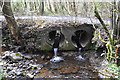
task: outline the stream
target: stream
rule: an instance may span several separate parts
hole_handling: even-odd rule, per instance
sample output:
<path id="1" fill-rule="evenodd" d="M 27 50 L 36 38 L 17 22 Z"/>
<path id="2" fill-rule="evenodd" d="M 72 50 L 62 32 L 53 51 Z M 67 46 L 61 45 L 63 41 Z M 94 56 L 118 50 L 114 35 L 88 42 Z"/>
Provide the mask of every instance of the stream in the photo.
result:
<path id="1" fill-rule="evenodd" d="M 74 51 L 70 51 L 66 52 L 58 52 L 58 54 L 62 56 L 64 59 L 65 60 L 57 63 L 50 62 L 49 60 L 43 60 L 49 63 L 45 65 L 36 76 L 35 79 L 40 78 L 87 78 L 84 80 L 90 80 L 90 78 L 93 78 L 100 79 L 99 75 L 98 77 L 98 73 L 97 71 L 94 67 L 94 64 L 91 63 L 89 57 L 90 59 L 90 54 L 88 54 L 93 52 L 91 51 L 87 51 L 79 53 L 80 52 Z M 37 59 L 39 60 L 35 62 L 39 64 L 41 64 L 40 56 L 39 56 L 35 59 Z M 83 56 L 84 59 L 77 59 L 75 58 L 79 56 L 77 55 L 82 56 Z M 50 52 L 49 54 L 51 54 Z"/>
<path id="2" fill-rule="evenodd" d="M 59 61 L 61 62 L 54 63 L 49 60 L 54 59 L 54 52 L 46 52 L 46 51 L 29 54 L 23 54 L 18 61 L 14 61 L 14 59 L 13 57 L 17 55 L 15 53 L 12 57 L 8 55 L 7 56 L 7 57 L 1 54 L 0 55 L 0 68 L 2 69 L 4 68 L 3 72 L 8 76 L 8 78 L 21 78 L 25 76 L 26 77 L 27 75 L 27 78 L 31 78 L 34 80 L 38 80 L 41 78 L 77 78 L 86 78 L 82 80 L 90 80 L 90 78 L 94 78 L 98 80 L 101 80 L 101 78 L 98 71 L 95 67 L 95 65 L 96 65 L 100 67 L 100 63 L 103 58 L 100 60 L 99 60 L 96 62 L 97 64 L 92 63 L 91 58 L 93 58 L 96 53 L 92 50 L 88 51 L 85 51 L 81 52 L 81 48 L 80 47 L 78 51 L 60 51 L 55 49 L 55 57 L 57 56 L 61 56 L 58 58 L 64 59 Z M 80 21 L 84 23 L 91 23 L 91 19 L 94 23 L 99 24 L 99 22 L 97 19 L 93 19 L 80 17 L 61 17 L 55 16 L 57 17 L 47 16 L 24 16 L 22 17 L 14 17 L 17 19 L 32 19 L 49 20 L 57 20 Z M 4 17 L 2 16 L 0 16 L 0 21 L 4 20 Z M 109 21 L 105 21 L 106 24 L 110 24 L 110 22 Z M 7 64 L 5 64 L 1 63 L 3 62 Z M 0 39 L 2 39 L 1 37 Z M 19 55 L 21 55 L 20 53 Z M 18 56 L 18 53 L 17 54 Z"/>
<path id="3" fill-rule="evenodd" d="M 56 63 L 50 61 L 50 58 L 51 60 L 53 56 L 51 56 L 52 52 L 41 52 L 29 54 L 23 54 L 21 55 L 25 57 L 20 60 L 14 62 L 13 60 L 15 59 L 7 58 L 6 58 L 2 55 L 1 54 L 0 61 L 0 67 L 3 72 L 7 74 L 8 79 L 14 78 L 12 79 L 18 79 L 18 78 L 22 80 L 28 78 L 32 78 L 32 80 L 38 80 L 42 78 L 53 78 L 57 79 L 62 78 L 71 78 L 87 80 L 91 80 L 91 78 L 97 79 L 98 80 L 102 80 L 97 69 L 95 69 L 95 66 L 96 64 L 92 63 L 91 58 L 93 58 L 95 54 L 95 51 L 91 50 L 89 51 L 84 51 L 80 53 L 77 51 L 68 51 L 66 52 L 62 51 L 58 51 L 58 56 L 60 56 L 64 58 L 64 60 Z M 80 55 L 85 59 L 76 59 L 76 58 L 79 54 L 80 57 Z M 97 62 L 97 66 L 101 66 L 98 64 L 101 62 L 100 60 Z M 4 53 L 5 55 L 8 51 Z M 13 55 L 13 52 L 12 53 Z M 5 63 L 2 63 L 3 62 Z"/>

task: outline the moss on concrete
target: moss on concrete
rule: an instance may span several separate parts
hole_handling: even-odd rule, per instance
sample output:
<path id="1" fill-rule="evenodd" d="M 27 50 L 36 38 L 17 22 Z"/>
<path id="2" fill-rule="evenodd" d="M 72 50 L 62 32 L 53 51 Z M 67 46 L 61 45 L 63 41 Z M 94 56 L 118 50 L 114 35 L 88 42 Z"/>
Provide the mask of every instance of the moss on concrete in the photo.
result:
<path id="1" fill-rule="evenodd" d="M 42 50 L 51 50 L 52 48 L 53 47 L 48 44 L 44 44 L 46 45 L 43 45 L 39 48 Z"/>
<path id="2" fill-rule="evenodd" d="M 68 50 L 74 50 L 75 48 L 71 42 L 68 43 L 68 44 L 64 42 L 63 47 L 62 45 L 61 49 Z"/>

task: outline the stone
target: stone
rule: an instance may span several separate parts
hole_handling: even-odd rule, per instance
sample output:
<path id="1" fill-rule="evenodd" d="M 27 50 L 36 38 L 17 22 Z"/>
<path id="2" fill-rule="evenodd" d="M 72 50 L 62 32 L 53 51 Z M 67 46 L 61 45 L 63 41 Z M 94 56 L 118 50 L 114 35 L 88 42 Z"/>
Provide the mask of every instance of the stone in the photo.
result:
<path id="1" fill-rule="evenodd" d="M 15 77 L 16 76 L 12 76 L 13 80 Z"/>
<path id="2" fill-rule="evenodd" d="M 38 57 L 40 55 L 36 54 L 33 54 L 32 57 Z"/>
<path id="3" fill-rule="evenodd" d="M 40 73 L 40 71 L 38 69 L 35 73 L 38 74 L 36 73 Z"/>
<path id="4" fill-rule="evenodd" d="M 13 75 L 8 75 L 8 78 L 11 78 L 12 76 Z"/>
<path id="5" fill-rule="evenodd" d="M 50 56 L 47 56 L 47 59 L 50 59 Z"/>
<path id="6" fill-rule="evenodd" d="M 72 56 L 72 54 L 68 54 L 68 56 Z"/>
<path id="7" fill-rule="evenodd" d="M 29 60 L 25 60 L 27 61 L 23 64 L 29 65 L 30 63 L 30 61 Z"/>
<path id="8" fill-rule="evenodd" d="M 41 56 L 41 59 L 44 59 L 45 57 L 45 55 Z"/>
<path id="9" fill-rule="evenodd" d="M 10 54 L 10 51 L 6 51 L 2 54 Z"/>
<path id="10" fill-rule="evenodd" d="M 16 52 L 20 54 L 19 55 L 23 57 L 24 55 L 20 52 Z"/>
<path id="11" fill-rule="evenodd" d="M 51 61 L 48 61 L 43 64 L 46 65 Z"/>
<path id="12" fill-rule="evenodd" d="M 14 53 L 10 54 L 9 58 L 10 56 L 10 58 L 13 62 L 18 60 L 22 60 L 22 57 L 17 53 Z"/>
<path id="13" fill-rule="evenodd" d="M 10 65 L 13 67 L 15 67 L 17 65 L 14 63 Z"/>
<path id="14" fill-rule="evenodd" d="M 2 60 L 2 59 L 0 59 L 0 63 Z M 1 58 L 1 55 L 0 57 Z"/>
<path id="15" fill-rule="evenodd" d="M 22 65 L 22 62 L 19 62 L 18 65 Z"/>
<path id="16" fill-rule="evenodd" d="M 0 66 L 0 70 L 4 69 L 3 68 L 3 66 Z"/>
<path id="17" fill-rule="evenodd" d="M 30 63 L 34 63 L 34 61 L 32 60 L 30 60 Z"/>
<path id="18" fill-rule="evenodd" d="M 3 66 L 4 64 L 4 62 L 0 62 L 0 66 Z"/>
<path id="19" fill-rule="evenodd" d="M 4 59 L 8 57 L 9 57 L 9 56 L 11 52 L 9 51 L 5 51 L 3 54 L 2 59 Z"/>
<path id="20" fill-rule="evenodd" d="M 28 66 L 27 69 L 28 70 L 32 69 L 32 67 L 30 66 Z"/>
<path id="21" fill-rule="evenodd" d="M 51 67 L 51 69 L 56 70 L 59 68 L 57 67 Z"/>
<path id="22" fill-rule="evenodd" d="M 22 67 L 24 69 L 28 67 L 29 66 L 24 65 L 19 67 Z"/>
<path id="23" fill-rule="evenodd" d="M 36 76 L 36 72 L 35 73 L 34 71 L 33 76 Z"/>
<path id="24" fill-rule="evenodd" d="M 3 54 L 2 59 L 4 59 L 8 57 L 13 61 L 13 62 L 17 60 L 21 60 L 23 55 L 19 52 L 15 53 L 12 51 L 5 51 Z"/>
<path id="25" fill-rule="evenodd" d="M 85 60 L 85 58 L 84 58 L 80 55 L 75 58 L 78 60 Z"/>
<path id="26" fill-rule="evenodd" d="M 14 73 L 15 72 L 11 71 L 7 73 L 9 75 L 13 75 Z"/>
<path id="27" fill-rule="evenodd" d="M 40 73 L 44 73 L 48 71 L 49 70 L 45 67 L 43 67 L 40 71 Z"/>
<path id="28" fill-rule="evenodd" d="M 38 64 L 38 67 L 36 67 L 40 70 L 43 66 L 42 64 Z"/>
<path id="29" fill-rule="evenodd" d="M 27 59 L 32 59 L 32 57 L 28 55 L 24 55 L 24 58 Z"/>
<path id="30" fill-rule="evenodd" d="M 37 64 L 29 64 L 29 67 L 28 65 L 27 70 L 36 69 L 41 69 L 42 66 L 40 66 Z"/>
<path id="31" fill-rule="evenodd" d="M 29 73 L 25 74 L 30 78 L 33 78 L 35 76 Z"/>
<path id="32" fill-rule="evenodd" d="M 60 71 L 61 74 L 68 74 L 72 72 L 72 67 L 67 67 L 69 68 L 62 68 Z"/>
<path id="33" fill-rule="evenodd" d="M 22 75 L 22 72 L 20 71 L 15 71 L 15 74 L 19 76 L 20 75 Z"/>
<path id="34" fill-rule="evenodd" d="M 72 71 L 72 73 L 77 73 L 79 69 L 79 66 L 76 66 Z"/>
<path id="35" fill-rule="evenodd" d="M 14 67 L 7 67 L 7 71 L 11 71 L 13 68 Z"/>
<path id="36" fill-rule="evenodd" d="M 74 74 L 78 72 L 79 70 L 79 66 L 70 66 L 66 68 L 63 68 L 60 70 L 59 71 L 60 74 L 69 74 L 73 73 Z"/>
<path id="37" fill-rule="evenodd" d="M 13 61 L 9 60 L 11 61 L 9 61 L 6 63 L 13 64 Z"/>
<path id="38" fill-rule="evenodd" d="M 34 64 L 30 66 L 34 67 L 37 67 L 39 65 L 36 64 Z"/>

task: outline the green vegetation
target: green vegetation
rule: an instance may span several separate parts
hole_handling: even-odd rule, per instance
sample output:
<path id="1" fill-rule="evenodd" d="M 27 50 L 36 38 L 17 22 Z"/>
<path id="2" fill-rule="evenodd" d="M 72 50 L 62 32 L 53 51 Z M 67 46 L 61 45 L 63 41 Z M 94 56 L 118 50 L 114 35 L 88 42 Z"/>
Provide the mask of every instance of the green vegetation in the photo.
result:
<path id="1" fill-rule="evenodd" d="M 21 57 L 21 54 L 20 53 L 16 53 L 16 57 L 17 56 Z"/>
<path id="2" fill-rule="evenodd" d="M 0 71 L 0 80 L 4 80 L 2 79 L 6 76 L 5 75 L 4 73 Z"/>
<path id="3" fill-rule="evenodd" d="M 46 50 L 51 50 L 52 48 L 53 47 L 48 44 L 47 43 L 44 47 L 44 45 L 37 49 Z"/>
<path id="4" fill-rule="evenodd" d="M 106 33 L 108 41 L 106 41 L 102 40 L 102 39 L 99 33 L 98 34 L 99 38 L 102 42 L 106 44 L 107 52 L 105 52 L 105 56 L 107 60 L 107 62 L 105 70 L 112 74 L 112 77 L 120 79 L 120 66 L 118 66 L 119 62 L 116 60 L 119 59 L 119 55 L 118 57 L 117 52 L 115 52 L 115 48 L 116 44 L 115 46 L 115 40 L 118 38 L 115 38 L 119 36 L 116 36 L 120 34 L 116 34 L 115 29 L 118 29 L 119 32 L 119 25 L 117 25 L 118 23 L 114 20 L 118 20 L 116 18 L 116 16 L 120 15 L 115 13 L 116 9 L 115 5 L 116 6 L 117 6 L 115 1 L 114 3 L 113 1 L 113 7 L 112 11 L 113 9 L 112 13 L 113 11 L 112 18 L 113 16 L 111 24 L 112 23 L 113 23 L 112 26 L 112 32 L 109 30 L 102 19 L 102 18 L 99 13 L 98 9 L 95 3 L 94 2 L 95 6 L 95 15 L 99 20 L 101 24 L 101 25 L 104 29 Z M 120 54 L 119 52 L 118 54 Z M 118 6 L 119 8 L 119 5 Z"/>
<path id="5" fill-rule="evenodd" d="M 120 78 L 120 66 L 118 67 L 119 66 L 115 66 L 117 65 L 113 63 L 115 62 L 107 62 L 106 65 L 105 70 L 104 68 L 105 71 L 110 73 L 112 75 L 108 75 L 114 77 L 112 78 L 117 78 L 119 80 Z"/>
<path id="6" fill-rule="evenodd" d="M 6 77 L 5 73 L 3 73 L 2 69 L 0 69 L 0 80 L 4 80 L 5 76 Z M 4 65 L 4 61 L 0 62 Z M 1 68 L 1 65 L 0 67 Z M 4 67 L 3 66 L 3 68 L 4 68 Z"/>

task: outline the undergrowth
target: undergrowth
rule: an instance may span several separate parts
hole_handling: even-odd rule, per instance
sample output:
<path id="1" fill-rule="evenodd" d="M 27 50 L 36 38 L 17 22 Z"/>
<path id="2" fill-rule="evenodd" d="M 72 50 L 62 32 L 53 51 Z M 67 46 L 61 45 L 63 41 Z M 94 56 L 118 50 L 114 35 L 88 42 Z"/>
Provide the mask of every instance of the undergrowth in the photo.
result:
<path id="1" fill-rule="evenodd" d="M 4 80 L 5 76 L 5 75 L 0 69 L 0 80 Z"/>

